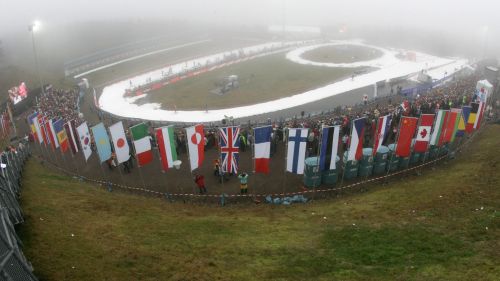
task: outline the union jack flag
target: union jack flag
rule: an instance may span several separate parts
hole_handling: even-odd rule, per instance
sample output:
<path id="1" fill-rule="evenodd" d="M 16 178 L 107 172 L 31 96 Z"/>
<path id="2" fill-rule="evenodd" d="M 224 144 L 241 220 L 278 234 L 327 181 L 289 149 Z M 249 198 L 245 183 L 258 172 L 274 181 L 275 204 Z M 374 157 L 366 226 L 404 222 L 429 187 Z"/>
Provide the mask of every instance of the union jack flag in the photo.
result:
<path id="1" fill-rule="evenodd" d="M 226 173 L 238 173 L 239 144 L 239 137 L 240 127 L 224 127 L 219 129 L 220 149 L 221 153 L 222 171 Z"/>

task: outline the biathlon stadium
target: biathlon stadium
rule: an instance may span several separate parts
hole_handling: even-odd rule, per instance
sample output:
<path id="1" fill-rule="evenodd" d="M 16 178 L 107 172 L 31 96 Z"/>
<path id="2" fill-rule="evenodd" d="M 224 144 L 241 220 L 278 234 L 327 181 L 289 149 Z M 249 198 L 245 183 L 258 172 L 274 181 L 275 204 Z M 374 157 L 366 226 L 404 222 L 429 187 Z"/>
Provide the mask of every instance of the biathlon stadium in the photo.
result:
<path id="1" fill-rule="evenodd" d="M 494 280 L 499 277 L 498 256 L 498 208 L 499 192 L 498 161 L 494 156 L 500 144 L 498 72 L 496 61 L 472 59 L 350 36 L 344 26 L 337 31 L 343 36 L 321 33 L 320 28 L 283 27 L 277 36 L 273 29 L 226 34 L 188 33 L 175 37 L 175 30 L 168 36 L 123 41 L 81 50 L 58 66 L 58 75 L 50 77 L 39 62 L 35 42 L 35 24 L 30 25 L 36 66 L 29 79 L 11 81 L 2 106 L 2 163 L 0 215 L 3 246 L 0 267 L 1 280 L 388 280 Z M 99 38 L 88 36 L 90 42 Z"/>

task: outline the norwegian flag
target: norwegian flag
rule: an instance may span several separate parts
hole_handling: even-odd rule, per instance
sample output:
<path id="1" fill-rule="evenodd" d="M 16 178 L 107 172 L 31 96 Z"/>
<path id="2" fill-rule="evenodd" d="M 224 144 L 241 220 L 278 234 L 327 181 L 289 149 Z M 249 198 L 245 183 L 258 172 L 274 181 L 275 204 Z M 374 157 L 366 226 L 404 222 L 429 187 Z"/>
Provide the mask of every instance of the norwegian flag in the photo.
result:
<path id="1" fill-rule="evenodd" d="M 239 143 L 239 137 L 240 127 L 224 127 L 219 129 L 220 146 L 221 160 L 222 166 L 222 171 L 226 173 L 238 173 Z"/>

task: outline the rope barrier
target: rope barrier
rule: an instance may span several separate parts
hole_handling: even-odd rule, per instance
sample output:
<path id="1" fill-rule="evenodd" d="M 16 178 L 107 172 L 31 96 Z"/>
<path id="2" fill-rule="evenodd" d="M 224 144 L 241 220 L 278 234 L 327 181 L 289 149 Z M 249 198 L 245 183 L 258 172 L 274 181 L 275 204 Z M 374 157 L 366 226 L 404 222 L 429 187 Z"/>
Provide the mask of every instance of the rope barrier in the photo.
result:
<path id="1" fill-rule="evenodd" d="M 231 198 L 255 198 L 253 197 L 263 198 L 269 196 L 275 197 L 278 196 L 287 196 L 302 195 L 315 192 L 323 192 L 338 191 L 377 181 L 414 170 L 431 164 L 448 157 L 448 154 L 422 164 L 386 175 L 350 184 L 345 186 L 333 188 L 320 189 L 299 191 L 295 192 L 276 193 L 268 194 L 227 194 L 224 196 Z M 46 163 L 48 163 L 57 169 L 67 174 L 85 181 L 105 185 L 109 184 L 114 187 L 120 188 L 126 190 L 130 190 L 170 197 L 188 197 L 219 198 L 221 194 L 205 194 L 183 193 L 175 193 L 161 192 L 145 188 L 136 187 L 123 185 L 124 184 L 117 184 L 112 182 L 94 179 L 79 175 L 69 170 L 63 168 L 52 162 L 45 160 Z"/>

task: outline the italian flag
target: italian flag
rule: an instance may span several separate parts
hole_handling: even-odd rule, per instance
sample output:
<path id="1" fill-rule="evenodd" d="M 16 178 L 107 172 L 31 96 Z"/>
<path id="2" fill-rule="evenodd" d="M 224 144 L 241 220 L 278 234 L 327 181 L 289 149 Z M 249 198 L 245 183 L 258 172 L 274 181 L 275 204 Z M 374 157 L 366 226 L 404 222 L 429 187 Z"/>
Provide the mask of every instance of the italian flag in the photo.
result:
<path id="1" fill-rule="evenodd" d="M 173 167 L 173 162 L 177 160 L 177 155 L 175 145 L 174 135 L 174 131 L 172 125 L 167 127 L 157 128 L 156 130 L 156 134 L 161 161 L 163 170 L 167 171 L 168 169 Z"/>
<path id="2" fill-rule="evenodd" d="M 137 159 L 139 166 L 143 166 L 151 162 L 153 157 L 153 152 L 152 154 L 151 146 L 150 137 L 148 133 L 148 128 L 146 124 L 142 123 L 129 128 L 130 129 L 134 143 L 135 152 L 137 157 Z"/>

